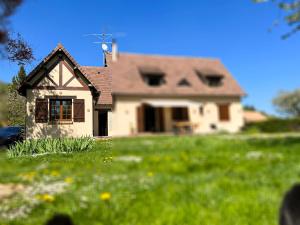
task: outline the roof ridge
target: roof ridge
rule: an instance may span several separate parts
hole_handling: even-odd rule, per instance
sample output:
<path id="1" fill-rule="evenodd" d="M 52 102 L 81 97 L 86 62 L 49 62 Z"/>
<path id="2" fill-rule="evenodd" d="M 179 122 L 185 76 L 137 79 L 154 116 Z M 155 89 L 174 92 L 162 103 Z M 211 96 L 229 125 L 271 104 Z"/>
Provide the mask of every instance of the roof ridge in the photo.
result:
<path id="1" fill-rule="evenodd" d="M 140 53 L 128 52 L 119 52 L 119 55 L 136 56 L 152 57 L 165 58 L 185 59 L 195 59 L 199 60 L 199 59 L 203 60 L 216 61 L 222 61 L 218 58 L 210 57 L 201 57 L 193 56 L 177 55 L 157 54 L 159 53 L 155 54 Z"/>
<path id="2" fill-rule="evenodd" d="M 88 67 L 101 68 L 106 68 L 108 67 L 100 66 L 91 66 L 85 65 L 81 65 L 81 67 Z"/>

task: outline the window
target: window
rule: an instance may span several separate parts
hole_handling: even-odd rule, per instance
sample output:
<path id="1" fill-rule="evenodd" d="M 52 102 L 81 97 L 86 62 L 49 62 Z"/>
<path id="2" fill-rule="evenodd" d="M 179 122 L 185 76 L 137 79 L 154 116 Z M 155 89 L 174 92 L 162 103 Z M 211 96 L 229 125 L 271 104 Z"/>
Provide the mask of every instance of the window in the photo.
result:
<path id="1" fill-rule="evenodd" d="M 222 121 L 229 121 L 230 119 L 229 108 L 229 104 L 221 104 L 217 107 L 219 107 L 219 120 Z"/>
<path id="2" fill-rule="evenodd" d="M 72 119 L 72 101 L 71 99 L 67 100 L 57 99 L 50 99 L 50 121 L 71 121 Z"/>
<path id="3" fill-rule="evenodd" d="M 147 74 L 142 76 L 144 76 L 144 81 L 150 86 L 159 86 L 163 84 L 164 82 L 163 75 L 153 74 Z"/>
<path id="4" fill-rule="evenodd" d="M 206 76 L 207 84 L 212 87 L 217 87 L 221 85 L 222 83 L 222 81 L 223 77 L 221 76 L 215 75 L 211 75 L 213 76 Z"/>
<path id="5" fill-rule="evenodd" d="M 202 115 L 204 114 L 204 108 L 205 107 L 201 106 L 199 108 L 199 114 Z"/>
<path id="6" fill-rule="evenodd" d="M 188 115 L 188 110 L 187 108 L 179 107 L 175 107 L 177 108 L 172 108 L 172 119 L 175 121 L 187 121 L 189 120 Z"/>
<path id="7" fill-rule="evenodd" d="M 144 65 L 138 68 L 141 76 L 143 80 L 147 85 L 155 87 L 163 85 L 165 82 L 164 75 L 165 75 L 164 71 L 159 68 L 159 67 L 148 65 Z"/>
<path id="8" fill-rule="evenodd" d="M 224 77 L 223 75 L 218 73 L 218 71 L 211 70 L 205 69 L 203 70 L 196 70 L 196 73 L 199 79 L 205 84 L 211 87 L 216 87 L 221 86 L 223 82 L 222 82 Z"/>

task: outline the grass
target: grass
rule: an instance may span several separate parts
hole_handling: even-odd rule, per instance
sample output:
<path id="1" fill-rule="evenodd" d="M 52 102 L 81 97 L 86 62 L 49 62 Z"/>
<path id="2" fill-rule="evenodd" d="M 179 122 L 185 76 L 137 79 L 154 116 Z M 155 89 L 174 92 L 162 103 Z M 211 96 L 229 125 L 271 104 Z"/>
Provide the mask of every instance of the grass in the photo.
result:
<path id="1" fill-rule="evenodd" d="M 55 213 L 65 213 L 71 216 L 76 225 L 93 225 L 106 224 L 117 225 L 152 224 L 156 225 L 175 224 L 231 225 L 238 224 L 268 225 L 277 224 L 278 210 L 284 192 L 300 179 L 300 137 L 252 138 L 246 138 L 222 136 L 209 136 L 205 137 L 154 137 L 148 138 L 114 139 L 110 141 L 98 141 L 93 150 L 85 153 L 62 154 L 8 159 L 5 153 L 0 154 L 0 183 L 21 183 L 28 190 L 0 202 L 0 224 L 42 224 Z M 24 205 L 29 206 L 31 210 L 20 215 L 16 213 Z"/>

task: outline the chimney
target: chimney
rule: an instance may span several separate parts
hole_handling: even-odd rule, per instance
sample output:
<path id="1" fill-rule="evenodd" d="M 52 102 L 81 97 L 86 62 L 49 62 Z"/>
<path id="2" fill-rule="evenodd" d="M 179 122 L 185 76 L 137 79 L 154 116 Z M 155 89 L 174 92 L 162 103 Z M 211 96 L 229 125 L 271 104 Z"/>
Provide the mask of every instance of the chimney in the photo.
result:
<path id="1" fill-rule="evenodd" d="M 113 39 L 112 42 L 112 62 L 116 62 L 118 58 L 118 47 L 115 39 Z"/>

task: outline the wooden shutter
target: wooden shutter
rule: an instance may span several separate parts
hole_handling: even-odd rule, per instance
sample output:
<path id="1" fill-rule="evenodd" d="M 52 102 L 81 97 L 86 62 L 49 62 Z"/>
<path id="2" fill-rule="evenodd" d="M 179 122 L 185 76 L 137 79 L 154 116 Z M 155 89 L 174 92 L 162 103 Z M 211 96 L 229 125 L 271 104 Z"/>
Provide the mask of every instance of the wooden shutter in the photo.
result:
<path id="1" fill-rule="evenodd" d="M 85 122 L 85 108 L 84 99 L 74 99 L 73 102 L 73 116 L 74 122 Z"/>
<path id="2" fill-rule="evenodd" d="M 140 105 L 137 109 L 137 118 L 138 132 L 143 132 L 144 130 L 144 109 L 143 104 L 141 107 Z"/>
<path id="3" fill-rule="evenodd" d="M 229 104 L 221 104 L 223 105 L 219 105 L 219 117 L 220 121 L 228 121 L 230 120 L 229 109 Z"/>
<path id="4" fill-rule="evenodd" d="M 48 121 L 48 100 L 46 99 L 36 99 L 35 112 L 35 119 L 36 123 L 47 123 Z"/>

